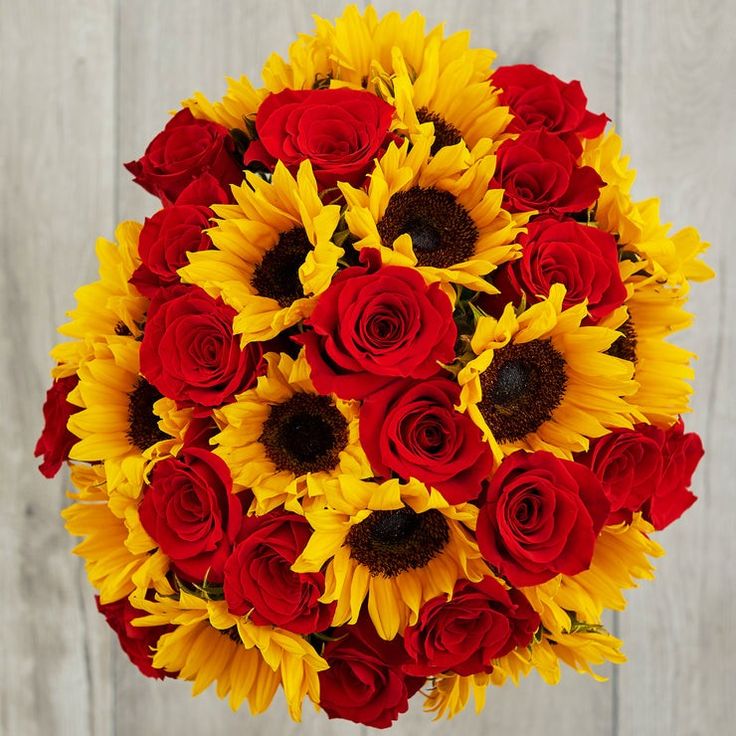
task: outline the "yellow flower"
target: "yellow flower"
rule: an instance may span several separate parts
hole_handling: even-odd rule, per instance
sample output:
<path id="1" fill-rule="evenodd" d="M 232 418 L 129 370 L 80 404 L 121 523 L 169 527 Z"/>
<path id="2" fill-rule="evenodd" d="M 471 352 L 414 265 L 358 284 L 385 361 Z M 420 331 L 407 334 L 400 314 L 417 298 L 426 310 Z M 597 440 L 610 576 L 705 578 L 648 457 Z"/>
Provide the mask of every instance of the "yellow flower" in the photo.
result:
<path id="1" fill-rule="evenodd" d="M 395 479 L 380 484 L 342 475 L 324 482 L 324 504 L 317 499 L 305 508 L 306 517 L 314 531 L 304 551 L 291 568 L 298 572 L 317 572 L 326 564 L 324 602 L 338 601 L 333 624 L 356 623 L 364 601 L 367 597 L 367 610 L 379 635 L 388 641 L 416 622 L 420 607 L 428 600 L 442 594 L 452 595 L 457 579 L 480 580 L 487 571 L 474 542 L 466 531 L 475 527 L 477 508 L 469 504 L 450 506 L 439 493 L 415 481 L 402 485 Z"/>
<path id="2" fill-rule="evenodd" d="M 216 249 L 189 254 L 191 264 L 179 270 L 183 281 L 199 285 L 213 297 L 220 297 L 237 311 L 233 326 L 234 332 L 242 335 L 242 344 L 270 339 L 311 314 L 318 295 L 328 287 L 343 251 L 331 241 L 340 215 L 338 205 L 323 205 L 318 195 L 317 186 L 309 161 L 301 163 L 295 179 L 281 163 L 277 164 L 271 183 L 246 171 L 246 184 L 232 189 L 237 205 L 220 205 L 213 208 L 219 219 L 209 232 Z"/>
<path id="3" fill-rule="evenodd" d="M 462 676 L 452 673 L 444 673 L 433 678 L 432 688 L 426 697 L 424 711 L 435 713 L 434 721 L 443 718 L 451 719 L 465 708 L 472 694 L 475 700 L 475 713 L 481 713 L 485 706 L 486 690 L 491 680 L 491 675 L 479 674 L 468 676 Z"/>
<path id="4" fill-rule="evenodd" d="M 372 471 L 359 441 L 358 402 L 320 395 L 314 390 L 309 375 L 309 368 L 303 353 L 295 360 L 285 354 L 266 353 L 267 373 L 259 378 L 255 387 L 237 396 L 235 402 L 214 412 L 221 431 L 212 441 L 218 447 L 213 451 L 227 462 L 237 487 L 253 490 L 256 500 L 256 512 L 261 515 L 282 504 L 296 513 L 302 513 L 298 500 L 305 495 L 319 495 L 322 484 L 329 478 L 340 473 L 361 477 L 371 477 Z"/>
<path id="5" fill-rule="evenodd" d="M 81 287 L 75 292 L 77 307 L 66 314 L 71 320 L 58 329 L 61 334 L 75 339 L 75 341 L 61 343 L 52 350 L 51 355 L 58 364 L 53 373 L 56 378 L 72 375 L 83 361 L 91 356 L 94 350 L 92 343 L 119 335 L 141 336 L 148 301 L 128 282 L 141 261 L 138 255 L 138 238 L 142 226 L 137 222 L 127 221 L 117 225 L 115 233 L 117 244 L 102 238 L 97 239 L 96 252 L 100 265 L 98 281 Z"/>
<path id="6" fill-rule="evenodd" d="M 400 146 L 392 143 L 373 171 L 367 193 L 345 184 L 340 185 L 348 206 L 345 218 L 351 232 L 357 239 L 355 248 L 372 247 L 380 250 L 383 263 L 417 267 L 427 281 L 460 284 L 485 293 L 498 293 L 485 277 L 499 264 L 517 257 L 519 248 L 514 242 L 531 213 L 512 215 L 502 208 L 503 190 L 487 189 L 495 167 L 495 157 L 489 155 L 490 141 L 483 141 L 471 152 L 464 143 L 442 148 L 435 156 L 430 155 L 433 141 L 431 126 L 424 124 L 421 135 L 410 145 L 407 140 Z"/>
<path id="7" fill-rule="evenodd" d="M 228 697 L 234 711 L 247 699 L 252 713 L 260 713 L 268 708 L 279 685 L 283 687 L 291 718 L 300 721 L 302 702 L 306 695 L 316 704 L 320 701 L 318 672 L 327 669 L 327 663 L 303 637 L 285 630 L 269 626 L 257 626 L 243 618 L 230 615 L 225 601 L 205 600 L 181 590 L 178 597 L 157 597 L 156 602 L 133 596 L 130 603 L 149 614 L 133 620 L 134 626 L 158 626 L 170 624 L 176 626 L 175 630 L 160 637 L 152 666 L 172 672 L 179 672 L 179 679 L 193 681 L 193 695 L 197 695 L 216 681 L 218 697 Z"/>
<path id="8" fill-rule="evenodd" d="M 614 427 L 632 427 L 632 419 L 644 419 L 624 398 L 635 393 L 637 386 L 632 380 L 633 363 L 605 353 L 621 334 L 606 327 L 580 326 L 587 313 L 585 303 L 563 310 L 564 285 L 554 284 L 546 300 L 532 306 L 517 316 L 509 303 L 500 318 L 481 317 L 470 344 L 476 356 L 459 373 L 458 380 L 462 388 L 459 409 L 467 412 L 483 432 L 497 461 L 520 448 L 528 451 L 545 450 L 563 458 L 572 459 L 572 453 L 588 450 L 589 438 L 602 436 Z"/>
<path id="9" fill-rule="evenodd" d="M 146 471 L 152 462 L 175 454 L 181 448 L 192 410 L 177 410 L 174 402 L 165 398 L 139 374 L 139 355 L 140 343 L 130 336 L 109 337 L 106 343 L 91 343 L 92 355 L 78 368 L 79 383 L 69 395 L 69 402 L 83 409 L 70 417 L 67 428 L 80 439 L 70 450 L 70 459 L 87 462 L 105 461 L 109 472 L 108 482 L 113 489 L 119 476 L 125 483 L 116 466 L 128 458 L 138 466 L 137 470 L 127 469 L 128 477 Z"/>
<path id="10" fill-rule="evenodd" d="M 661 223 L 659 215 L 659 199 L 652 199 L 636 202 L 631 199 L 630 191 L 637 172 L 628 167 L 629 157 L 621 156 L 622 140 L 612 129 L 598 139 L 586 141 L 581 163 L 595 168 L 607 184 L 602 189 L 596 206 L 595 220 L 602 229 L 618 236 L 622 251 L 635 257 L 635 262 L 624 261 L 623 274 L 636 274 L 636 279 L 642 282 L 641 273 L 646 272 L 649 280 L 687 291 L 687 280 L 704 281 L 714 277 L 714 272 L 698 257 L 710 246 L 702 241 L 694 228 L 687 227 L 670 236 L 670 226 Z"/>
<path id="11" fill-rule="evenodd" d="M 693 316 L 683 310 L 687 295 L 687 290 L 670 288 L 657 284 L 648 283 L 635 288 L 624 309 L 616 311 L 603 320 L 600 325 L 618 330 L 622 335 L 610 348 L 609 353 L 634 362 L 634 379 L 638 385 L 638 390 L 627 398 L 650 422 L 664 426 L 671 426 L 680 415 L 689 411 L 689 398 L 693 390 L 690 382 L 695 375 L 690 362 L 697 356 L 681 347 L 672 344 L 666 339 L 675 331 L 683 329 L 690 325 Z"/>
<path id="12" fill-rule="evenodd" d="M 85 560 L 85 568 L 91 584 L 98 590 L 102 604 L 119 600 L 137 590 L 143 594 L 151 586 L 164 595 L 174 593 L 165 577 L 168 570 L 168 557 L 144 544 L 144 549 L 130 549 L 136 545 L 128 544 L 132 534 L 125 521 L 114 513 L 108 505 L 109 498 L 104 467 L 100 465 L 90 466 L 71 464 L 71 480 L 79 492 L 68 495 L 77 501 L 62 512 L 69 534 L 86 538 L 75 547 L 74 552 Z"/>
<path id="13" fill-rule="evenodd" d="M 490 76 L 490 67 L 496 53 L 487 49 L 469 49 L 469 32 L 462 31 L 445 38 L 442 26 L 437 26 L 425 35 L 425 19 L 418 11 L 412 12 L 403 20 L 398 12 L 390 12 L 380 19 L 374 7 L 369 5 L 362 14 L 355 4 L 351 4 L 333 23 L 315 16 L 316 26 L 315 36 L 318 48 L 324 49 L 330 65 L 327 73 L 333 84 L 356 87 L 369 87 L 377 77 L 386 77 L 398 71 L 395 67 L 396 56 L 402 59 L 401 68 L 409 68 L 416 76 L 420 86 L 426 86 L 439 70 L 448 68 L 454 60 L 462 57 L 471 70 L 469 79 L 474 82 Z"/>

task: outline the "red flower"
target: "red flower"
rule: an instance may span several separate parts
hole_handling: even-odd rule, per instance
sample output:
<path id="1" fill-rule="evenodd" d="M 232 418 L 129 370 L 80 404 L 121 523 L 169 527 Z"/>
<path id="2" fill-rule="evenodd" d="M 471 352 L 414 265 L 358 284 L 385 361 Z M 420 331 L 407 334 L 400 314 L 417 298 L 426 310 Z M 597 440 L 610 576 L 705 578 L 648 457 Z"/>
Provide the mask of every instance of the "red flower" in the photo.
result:
<path id="1" fill-rule="evenodd" d="M 254 384 L 262 355 L 261 345 L 253 342 L 241 350 L 239 338 L 233 334 L 232 326 L 235 310 L 210 296 L 197 287 L 180 286 L 161 292 L 152 300 L 140 352 L 140 369 L 145 378 L 164 395 L 182 404 L 211 408 L 219 406 Z"/>
<path id="2" fill-rule="evenodd" d="M 492 77 L 493 84 L 501 88 L 500 103 L 508 106 L 514 118 L 507 129 L 511 132 L 519 132 L 523 130 L 546 130 L 566 138 L 577 136 L 593 139 L 602 133 L 609 118 L 604 114 L 593 114 L 586 109 L 587 99 L 578 81 L 565 82 L 533 65 L 521 64 L 497 68 Z"/>
<path id="3" fill-rule="evenodd" d="M 212 226 L 211 219 L 213 215 L 210 205 L 227 203 L 227 195 L 215 178 L 209 174 L 205 174 L 187 186 L 177 199 L 174 205 L 163 208 L 146 220 L 140 234 L 138 248 L 142 262 L 130 280 L 141 293 L 150 298 L 159 288 L 179 284 L 180 280 L 176 270 L 188 264 L 187 252 L 206 250 L 212 247 L 210 238 L 204 231 Z"/>
<path id="4" fill-rule="evenodd" d="M 644 516 L 658 529 L 663 529 L 678 518 L 695 502 L 696 498 L 688 489 L 695 469 L 704 452 L 699 436 L 694 433 L 684 434 L 684 426 L 681 420 L 668 430 L 640 423 L 633 430 L 618 429 L 592 442 L 589 451 L 577 459 L 587 465 L 600 478 L 611 505 L 611 512 L 607 523 L 630 522 L 634 512 L 643 511 Z"/>
<path id="5" fill-rule="evenodd" d="M 323 654 L 330 668 L 319 673 L 320 689 L 320 705 L 330 718 L 342 718 L 376 728 L 386 728 L 408 709 L 408 700 L 424 683 L 424 678 L 409 677 L 401 669 L 409 661 L 400 636 L 390 641 L 381 640 L 369 619 L 363 616 L 356 625 L 343 627 L 332 632 L 334 639 L 325 646 Z"/>
<path id="6" fill-rule="evenodd" d="M 662 474 L 663 463 L 662 448 L 664 433 L 659 429 L 645 425 L 639 425 L 635 430 L 619 429 L 592 441 L 588 452 L 579 456 L 578 461 L 588 466 L 600 479 L 611 506 L 607 524 L 631 522 L 633 512 L 639 511 L 655 489 Z"/>
<path id="7" fill-rule="evenodd" d="M 242 165 L 237 161 L 234 142 L 225 127 L 209 121 L 195 118 L 188 109 L 182 109 L 174 116 L 148 146 L 143 157 L 136 161 L 129 162 L 124 165 L 134 176 L 134 181 L 167 204 L 175 201 L 188 184 L 206 172 L 210 173 L 224 186 L 240 183 L 243 178 Z"/>
<path id="8" fill-rule="evenodd" d="M 592 558 L 595 541 L 609 513 L 609 504 L 600 481 L 590 469 L 578 463 L 559 459 L 550 453 L 542 451 L 531 453 L 520 451 L 505 458 L 491 481 L 485 501 L 480 510 L 477 526 L 477 539 L 482 556 L 514 586 L 528 586 L 543 583 L 558 574 L 574 575 L 588 569 Z"/>
<path id="9" fill-rule="evenodd" d="M 604 182 L 591 166 L 576 166 L 576 157 L 580 151 L 574 153 L 559 137 L 543 130 L 522 132 L 517 139 L 504 142 L 499 148 L 497 154 L 497 166 L 492 187 L 505 189 L 504 207 L 514 212 L 533 210 L 553 214 L 582 211 L 594 203 Z"/>
<path id="10" fill-rule="evenodd" d="M 457 582 L 451 601 L 444 595 L 433 598 L 421 607 L 417 623 L 404 631 L 405 648 L 414 661 L 403 669 L 410 674 L 428 677 L 448 670 L 463 676 L 492 671 L 491 660 L 504 656 L 517 647 L 527 647 L 540 624 L 540 619 L 523 594 L 515 589 L 507 590 L 490 575 L 475 583 L 465 580 Z"/>
<path id="11" fill-rule="evenodd" d="M 678 518 L 696 501 L 696 497 L 689 489 L 696 468 L 704 453 L 700 437 L 695 433 L 684 433 L 684 424 L 680 418 L 670 429 L 662 433 L 663 437 L 662 447 L 663 461 L 662 473 L 650 499 L 643 507 L 643 515 L 658 530 L 663 529 Z"/>
<path id="12" fill-rule="evenodd" d="M 131 620 L 145 615 L 145 612 L 134 608 L 126 598 L 107 604 L 101 604 L 99 596 L 95 596 L 97 608 L 105 617 L 108 624 L 117 635 L 122 649 L 127 655 L 132 663 L 146 676 L 157 679 L 163 679 L 167 677 L 175 678 L 179 673 L 169 672 L 163 669 L 153 667 L 153 650 L 157 645 L 159 638 L 163 635 L 173 630 L 175 626 L 136 627 L 131 624 Z"/>
<path id="13" fill-rule="evenodd" d="M 336 604 L 324 605 L 318 602 L 324 592 L 325 582 L 323 573 L 296 573 L 291 571 L 291 566 L 304 549 L 311 535 L 311 528 L 305 517 L 290 513 L 277 512 L 258 517 L 249 517 L 244 520 L 240 535 L 242 539 L 233 550 L 225 566 L 224 594 L 230 611 L 238 616 L 250 613 L 250 619 L 257 625 L 274 625 L 301 634 L 308 634 L 325 630 L 330 626 Z"/>
<path id="14" fill-rule="evenodd" d="M 229 468 L 222 459 L 208 451 L 193 447 L 182 449 L 178 456 L 163 460 L 155 465 L 150 482 L 139 508 L 141 522 L 145 530 L 171 560 L 172 565 L 180 576 L 190 581 L 219 583 L 223 581 L 224 566 L 241 527 L 243 511 L 239 495 L 230 493 L 232 484 Z"/>
<path id="15" fill-rule="evenodd" d="M 482 483 L 490 474 L 492 467 L 492 455 L 478 428 L 467 415 L 458 413 L 453 407 L 459 402 L 460 389 L 457 384 L 445 378 L 438 377 L 424 381 L 399 380 L 368 396 L 361 407 L 360 422 L 361 443 L 376 474 L 390 477 L 392 472 L 406 479 L 411 476 L 439 490 L 450 503 L 455 504 L 477 498 L 481 491 Z"/>
<path id="16" fill-rule="evenodd" d="M 45 424 L 34 451 L 34 457 L 44 456 L 39 469 L 46 478 L 53 478 L 67 459 L 72 447 L 79 439 L 67 429 L 67 422 L 70 416 L 81 409 L 67 402 L 67 396 L 76 386 L 78 382 L 77 374 L 55 380 L 47 392 L 43 408 Z"/>
<path id="17" fill-rule="evenodd" d="M 440 371 L 439 363 L 452 362 L 457 331 L 452 315 L 452 304 L 436 282 L 428 285 L 415 269 L 393 266 L 381 266 L 379 253 L 373 249 L 361 249 L 360 256 L 363 265 L 348 268 L 336 275 L 331 285 L 320 297 L 313 314 L 305 323 L 313 329 L 298 337 L 305 346 L 313 383 L 320 393 L 335 393 L 342 398 L 364 398 L 397 377 L 430 378 Z"/>
<path id="18" fill-rule="evenodd" d="M 260 162 L 272 169 L 278 159 L 294 171 L 303 160 L 310 160 L 317 180 L 323 188 L 333 187 L 338 180 L 360 186 L 375 157 L 386 144 L 394 108 L 376 96 L 365 91 L 344 88 L 340 89 L 297 90 L 288 89 L 268 96 L 261 105 L 256 116 L 257 141 L 252 142 L 245 155 L 245 163 Z"/>
<path id="19" fill-rule="evenodd" d="M 570 219 L 557 220 L 552 218 L 535 218 L 529 225 L 527 234 L 521 236 L 522 258 L 503 267 L 495 275 L 494 285 L 502 292 L 481 301 L 494 312 L 496 306 L 502 309 L 508 301 L 518 303 L 522 294 L 532 303 L 548 295 L 553 283 L 561 283 L 567 288 L 563 307 L 567 308 L 587 300 L 591 320 L 596 323 L 624 302 L 627 292 L 620 275 L 617 244 L 613 236 L 594 227 L 587 226 Z"/>

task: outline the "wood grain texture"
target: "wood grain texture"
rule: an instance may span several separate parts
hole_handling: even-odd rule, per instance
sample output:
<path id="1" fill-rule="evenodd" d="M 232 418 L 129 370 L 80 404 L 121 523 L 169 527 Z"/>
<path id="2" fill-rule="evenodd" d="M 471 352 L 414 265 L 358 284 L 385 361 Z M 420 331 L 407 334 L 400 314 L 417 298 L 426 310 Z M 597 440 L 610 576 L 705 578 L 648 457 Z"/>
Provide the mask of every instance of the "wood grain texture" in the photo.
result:
<path id="1" fill-rule="evenodd" d="M 91 592 L 59 518 L 67 478 L 44 482 L 29 459 L 41 423 L 38 407 L 48 382 L 48 353 L 75 287 L 95 278 L 94 237 L 111 236 L 116 219 L 141 219 L 155 210 L 155 201 L 132 183 L 121 162 L 137 158 L 180 100 L 198 88 L 213 98 L 224 92 L 224 76 L 246 73 L 256 80 L 260 66 L 271 51 L 283 52 L 296 33 L 311 29 L 310 13 L 336 16 L 344 4 L 333 0 L 258 2 L 254 0 L 27 0 L 23 3 L 0 3 L 0 85 L 6 105 L 0 123 L 1 301 L 8 319 L 0 337 L 2 412 L 8 418 L 0 430 L 0 461 L 6 470 L 0 531 L 4 575 L 0 627 L 0 736 L 146 736 L 173 732 L 231 734 L 367 734 L 373 730 L 325 719 L 305 705 L 305 723 L 292 725 L 278 701 L 267 715 L 251 720 L 246 709 L 235 715 L 211 691 L 193 700 L 185 683 L 147 681 L 129 664 L 94 606 Z M 731 131 L 736 104 L 735 2 L 671 0 L 556 0 L 378 1 L 379 11 L 421 9 L 431 25 L 444 21 L 450 31 L 471 27 L 474 44 L 496 48 L 499 64 L 527 61 L 583 83 L 593 110 L 615 114 L 640 175 L 636 190 L 641 197 L 661 194 L 664 219 L 697 226 L 714 245 L 708 260 L 719 269 L 720 280 L 692 291 L 698 327 L 681 340 L 701 356 L 691 426 L 703 434 L 709 452 L 696 480 L 700 501 L 678 526 L 660 537 L 670 554 L 660 562 L 658 580 L 632 595 L 632 604 L 617 622 L 631 661 L 617 670 L 613 683 L 600 684 L 566 671 L 558 688 L 548 688 L 534 675 L 518 688 L 491 689 L 485 714 L 464 713 L 451 723 L 432 724 L 417 702 L 394 730 L 404 736 L 447 732 L 600 736 L 718 735 L 730 732 L 736 713 L 732 697 L 736 668 L 727 652 L 734 635 L 734 504 L 728 494 L 735 469 L 729 430 L 736 418 L 731 376 L 736 368 L 736 344 L 729 310 L 736 300 L 730 209 L 736 198 L 736 154 Z"/>
<path id="2" fill-rule="evenodd" d="M 55 341 L 55 326 L 63 321 L 65 311 L 73 306 L 73 288 L 93 279 L 96 267 L 92 245 L 97 234 L 111 231 L 114 220 L 114 3 L 72 2 L 3 3 L 0 9 L 0 86 L 5 104 L 0 120 L 2 259 L 0 301 L 6 318 L 2 333 L 2 459 L 3 475 L 0 527 L 3 578 L 0 611 L 0 733 L 29 735 L 108 736 L 114 695 L 109 671 L 112 643 L 108 633 L 100 628 L 94 600 L 78 561 L 69 554 L 74 543 L 64 531 L 59 511 L 67 505 L 65 474 L 48 483 L 36 472 L 31 453 L 42 421 L 37 406 L 50 381 L 48 351 Z"/>
<path id="3" fill-rule="evenodd" d="M 662 221 L 673 221 L 675 229 L 692 223 L 712 245 L 707 259 L 719 271 L 716 281 L 693 287 L 689 308 L 696 316 L 695 326 L 677 340 L 699 356 L 692 413 L 685 422 L 702 436 L 708 453 L 696 477 L 694 489 L 701 499 L 682 519 L 660 537 L 668 555 L 659 562 L 657 581 L 637 591 L 628 610 L 620 618 L 620 629 L 630 661 L 619 673 L 618 734 L 645 733 L 654 736 L 703 736 L 732 733 L 736 719 L 736 664 L 731 654 L 736 628 L 734 609 L 736 539 L 735 466 L 731 426 L 736 422 L 736 394 L 732 386 L 736 363 L 736 342 L 731 310 L 736 309 L 736 266 L 732 218 L 736 192 L 736 155 L 732 122 L 736 106 L 736 50 L 733 44 L 736 10 L 734 2 L 687 2 L 669 3 L 624 1 L 622 11 L 621 127 L 626 146 L 639 172 L 635 193 L 640 198 L 661 195 Z"/>

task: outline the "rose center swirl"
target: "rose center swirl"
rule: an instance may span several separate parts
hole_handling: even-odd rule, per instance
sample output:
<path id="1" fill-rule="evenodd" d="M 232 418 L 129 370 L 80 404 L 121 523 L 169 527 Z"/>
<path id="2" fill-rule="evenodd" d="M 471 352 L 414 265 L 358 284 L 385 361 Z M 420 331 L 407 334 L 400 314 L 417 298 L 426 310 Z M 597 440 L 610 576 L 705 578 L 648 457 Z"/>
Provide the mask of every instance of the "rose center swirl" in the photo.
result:
<path id="1" fill-rule="evenodd" d="M 143 378 L 139 377 L 129 395 L 128 412 L 128 429 L 127 436 L 132 445 L 143 452 L 158 442 L 167 439 L 168 435 L 158 427 L 159 418 L 153 411 L 153 406 L 155 402 L 162 398 L 162 394 Z"/>
<path id="2" fill-rule="evenodd" d="M 304 228 L 298 227 L 280 234 L 279 239 L 275 245 L 265 253 L 261 261 L 256 267 L 251 278 L 251 285 L 259 295 L 274 299 L 283 308 L 289 307 L 293 302 L 305 296 L 302 284 L 299 277 L 299 270 L 312 248 Z"/>
<path id="3" fill-rule="evenodd" d="M 446 268 L 472 258 L 479 235 L 478 229 L 468 212 L 451 193 L 434 188 L 414 187 L 406 191 L 398 192 L 391 197 L 383 217 L 377 227 L 383 243 L 389 247 L 401 234 L 410 234 L 418 265 L 439 268 Z"/>
<path id="4" fill-rule="evenodd" d="M 447 121 L 440 115 L 431 111 L 426 107 L 421 107 L 416 112 L 417 118 L 420 123 L 432 122 L 434 125 L 435 139 L 431 149 L 431 153 L 434 157 L 441 148 L 447 146 L 455 145 L 462 141 L 462 135 L 459 129 Z"/>
<path id="5" fill-rule="evenodd" d="M 551 339 L 531 341 L 527 343 L 511 343 L 496 351 L 490 366 L 480 377 L 483 398 L 477 406 L 498 442 L 514 442 L 537 430 L 542 424 L 550 419 L 554 410 L 561 402 L 564 396 L 567 383 L 564 357 L 552 346 Z"/>
<path id="6" fill-rule="evenodd" d="M 297 475 L 334 469 L 339 464 L 339 453 L 348 445 L 348 423 L 329 397 L 302 393 L 296 393 L 287 401 L 272 406 L 269 417 L 264 423 L 259 440 L 264 446 L 266 454 L 279 470 L 286 470 Z"/>
<path id="7" fill-rule="evenodd" d="M 387 511 L 373 511 L 366 519 L 350 528 L 345 540 L 345 545 L 350 547 L 350 558 L 367 567 L 372 576 L 394 577 L 409 570 L 424 567 L 445 548 L 449 541 L 449 530 L 447 522 L 443 514 L 434 508 L 419 514 L 409 507 Z"/>

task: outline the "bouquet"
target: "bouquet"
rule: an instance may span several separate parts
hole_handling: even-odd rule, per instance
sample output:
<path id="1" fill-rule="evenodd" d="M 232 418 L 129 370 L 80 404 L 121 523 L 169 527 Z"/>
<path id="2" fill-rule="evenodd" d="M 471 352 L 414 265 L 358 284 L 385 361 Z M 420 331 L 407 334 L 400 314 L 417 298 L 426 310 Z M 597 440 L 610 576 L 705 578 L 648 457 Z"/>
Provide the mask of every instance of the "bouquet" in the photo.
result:
<path id="1" fill-rule="evenodd" d="M 684 308 L 690 284 L 713 275 L 699 257 L 706 247 L 692 227 L 671 234 L 659 216 L 657 200 L 632 200 L 633 172 L 607 116 L 589 111 L 579 82 L 565 82 L 533 65 L 493 66 L 494 52 L 470 47 L 467 33 L 425 32 L 422 15 L 378 14 L 351 6 L 333 24 L 319 17 L 313 34 L 300 36 L 285 59 L 272 55 L 263 69 L 263 87 L 232 78 L 221 102 L 197 94 L 186 100 L 138 160 L 125 164 L 136 182 L 161 201 L 143 222 L 121 222 L 112 241 L 97 241 L 100 279 L 76 291 L 77 305 L 59 331 L 69 339 L 53 348 L 53 380 L 44 408 L 46 424 L 36 450 L 48 478 L 67 462 L 75 490 L 63 515 L 104 615 L 132 662 L 148 677 L 191 680 L 195 695 L 211 685 L 237 710 L 245 700 L 253 713 L 263 712 L 281 687 L 291 716 L 298 721 L 305 696 L 328 716 L 387 728 L 421 689 L 426 711 L 451 718 L 473 698 L 480 710 L 487 689 L 536 671 L 551 685 L 559 681 L 561 664 L 598 678 L 593 666 L 624 661 L 620 641 L 602 627 L 602 612 L 625 608 L 624 590 L 654 576 L 651 560 L 662 552 L 652 533 L 670 525 L 696 500 L 688 486 L 703 451 L 699 436 L 684 431 L 694 356 L 667 339 L 692 321 Z"/>

